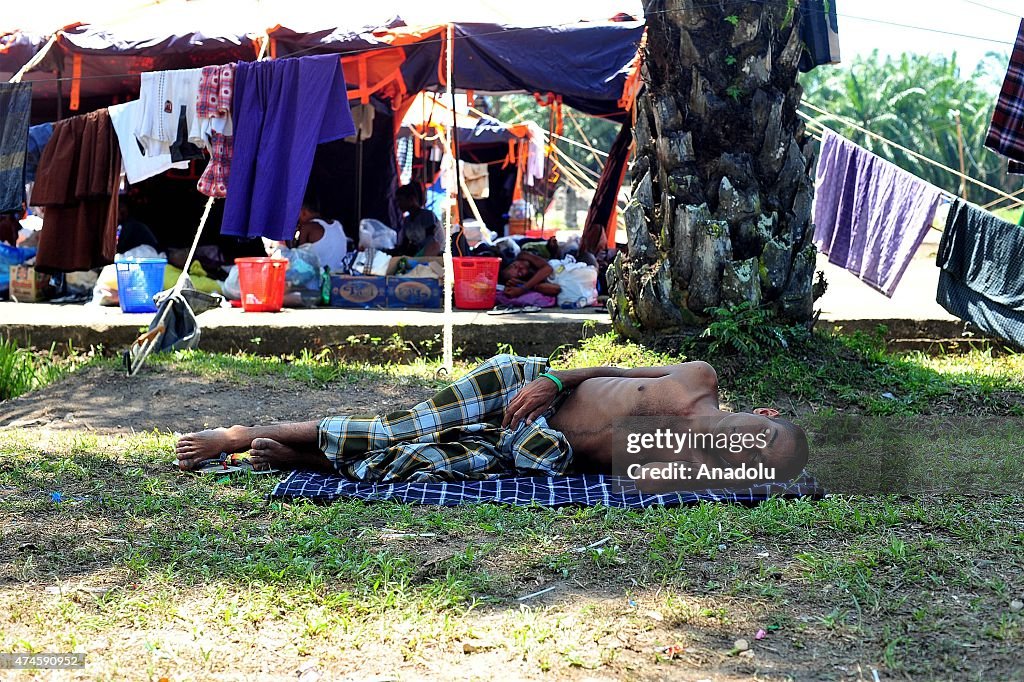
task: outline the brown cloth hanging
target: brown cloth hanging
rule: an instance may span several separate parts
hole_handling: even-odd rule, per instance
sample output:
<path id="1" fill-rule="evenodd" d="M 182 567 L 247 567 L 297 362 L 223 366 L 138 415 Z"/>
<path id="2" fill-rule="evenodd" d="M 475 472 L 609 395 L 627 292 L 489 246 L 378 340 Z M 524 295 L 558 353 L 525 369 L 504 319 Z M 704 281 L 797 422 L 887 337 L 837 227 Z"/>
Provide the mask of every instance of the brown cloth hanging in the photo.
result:
<path id="1" fill-rule="evenodd" d="M 55 123 L 52 137 L 41 156 L 31 202 L 45 209 L 36 258 L 36 269 L 51 273 L 87 270 L 112 263 L 116 252 L 116 230 L 118 222 L 118 191 L 120 182 L 121 160 L 118 144 L 107 110 L 103 109 Z"/>
<path id="2" fill-rule="evenodd" d="M 618 195 L 624 179 L 633 142 L 632 127 L 623 123 L 612 145 L 587 215 L 580 243 L 580 250 L 595 254 L 606 246 L 610 247 L 614 246 Z"/>

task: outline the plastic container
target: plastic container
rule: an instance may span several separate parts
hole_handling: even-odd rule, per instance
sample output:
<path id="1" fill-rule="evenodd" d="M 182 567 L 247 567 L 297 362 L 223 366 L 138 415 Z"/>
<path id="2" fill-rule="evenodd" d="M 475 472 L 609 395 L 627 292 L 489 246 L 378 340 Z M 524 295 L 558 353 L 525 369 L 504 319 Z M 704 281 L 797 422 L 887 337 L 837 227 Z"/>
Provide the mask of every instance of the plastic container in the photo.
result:
<path id="1" fill-rule="evenodd" d="M 454 291 L 454 302 L 456 307 L 466 309 L 490 309 L 495 305 L 496 290 L 501 259 L 488 257 L 453 257 Z"/>
<path id="2" fill-rule="evenodd" d="M 122 311 L 128 313 L 138 313 L 157 312 L 157 307 L 153 300 L 154 296 L 164 289 L 164 274 L 167 261 L 161 258 L 117 259 L 115 265 L 117 279 L 119 304 Z"/>
<path id="3" fill-rule="evenodd" d="M 235 263 L 238 267 L 239 285 L 243 310 L 247 312 L 277 312 L 281 310 L 286 283 L 287 260 L 264 257 L 235 258 Z"/>

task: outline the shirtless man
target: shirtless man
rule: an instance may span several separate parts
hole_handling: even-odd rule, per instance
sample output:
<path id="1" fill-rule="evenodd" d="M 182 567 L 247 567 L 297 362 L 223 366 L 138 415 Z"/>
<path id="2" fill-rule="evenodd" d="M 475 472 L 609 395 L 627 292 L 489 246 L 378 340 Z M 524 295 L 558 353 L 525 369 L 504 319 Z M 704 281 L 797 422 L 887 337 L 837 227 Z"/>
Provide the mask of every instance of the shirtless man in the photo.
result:
<path id="1" fill-rule="evenodd" d="M 565 473 L 569 469 L 622 475 L 629 464 L 637 464 L 629 474 L 644 492 L 720 487 L 709 481 L 682 482 L 647 478 L 643 472 L 670 463 L 685 462 L 693 468 L 765 465 L 776 470 L 770 480 L 787 481 L 800 473 L 808 458 L 807 438 L 800 427 L 779 418 L 776 410 L 761 408 L 752 413 L 731 413 L 719 409 L 717 373 L 708 363 L 700 361 L 662 367 L 628 369 L 600 367 L 542 372 L 548 366 L 545 359 L 497 356 L 430 400 L 406 411 L 366 421 L 367 428 L 359 431 L 344 417 L 301 423 L 248 427 L 237 426 L 184 435 L 175 449 L 182 469 L 190 469 L 222 453 L 250 451 L 253 464 L 287 468 L 303 468 L 335 473 L 342 461 L 350 463 L 343 473 L 362 479 L 358 449 L 345 448 L 346 438 L 369 451 L 372 439 L 386 449 L 413 418 L 430 423 L 434 431 L 456 424 L 438 424 L 439 415 L 452 413 L 453 395 L 460 400 L 473 391 L 488 396 L 492 406 L 466 407 L 461 401 L 456 412 L 476 415 L 495 436 L 493 448 L 483 447 L 486 453 L 502 452 L 502 448 L 535 449 L 536 458 L 515 459 L 517 466 L 538 471 L 534 475 Z M 697 444 L 648 452 L 646 458 L 626 457 L 622 449 L 622 424 L 641 424 L 647 418 L 666 419 L 680 431 L 696 430 L 724 438 L 748 437 L 742 449 Z M 423 429 L 400 437 L 407 449 L 388 450 L 387 462 L 423 455 L 422 462 L 437 454 L 456 460 L 466 453 L 452 451 L 451 437 L 432 440 Z M 506 384 L 490 383 L 504 367 Z M 475 442 L 478 431 L 467 429 L 465 440 Z M 384 431 L 393 439 L 381 445 Z M 371 474 L 382 480 L 371 465 Z"/>

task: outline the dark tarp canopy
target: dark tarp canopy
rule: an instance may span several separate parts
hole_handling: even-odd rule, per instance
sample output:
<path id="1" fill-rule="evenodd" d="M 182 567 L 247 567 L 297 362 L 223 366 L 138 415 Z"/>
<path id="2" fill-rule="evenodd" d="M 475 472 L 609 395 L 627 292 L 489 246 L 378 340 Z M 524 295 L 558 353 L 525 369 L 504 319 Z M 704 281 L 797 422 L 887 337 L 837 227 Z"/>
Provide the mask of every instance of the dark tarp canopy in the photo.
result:
<path id="1" fill-rule="evenodd" d="M 622 119 L 624 112 L 623 99 L 631 79 L 635 79 L 639 47 L 644 31 L 644 23 L 638 21 L 583 22 L 559 26 L 523 27 L 484 23 L 454 23 L 454 83 L 458 90 L 488 94 L 521 92 L 560 96 L 563 103 L 588 114 Z M 427 90 L 444 91 L 443 69 L 438 68 L 444 59 L 445 25 L 416 28 L 401 26 L 396 18 L 392 25 L 377 31 L 355 32 L 338 28 L 303 33 L 279 26 L 268 32 L 271 41 L 271 53 L 278 57 L 317 53 L 337 53 L 346 57 L 378 51 L 401 49 L 403 53 L 400 68 L 404 91 L 411 93 Z M 357 76 L 346 71 L 348 80 L 358 82 Z"/>

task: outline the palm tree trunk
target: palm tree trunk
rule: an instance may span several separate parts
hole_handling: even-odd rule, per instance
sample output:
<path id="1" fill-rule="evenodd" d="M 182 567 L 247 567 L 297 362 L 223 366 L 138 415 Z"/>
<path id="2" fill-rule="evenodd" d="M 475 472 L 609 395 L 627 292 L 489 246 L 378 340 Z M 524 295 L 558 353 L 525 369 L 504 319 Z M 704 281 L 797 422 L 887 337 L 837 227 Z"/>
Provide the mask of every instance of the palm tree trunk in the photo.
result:
<path id="1" fill-rule="evenodd" d="M 795 113 L 802 91 L 796 77 L 802 46 L 799 37 L 797 0 L 712 4 L 704 0 L 647 0 L 648 33 L 644 68 L 645 90 L 638 99 L 634 135 L 636 143 L 633 198 L 623 214 L 628 236 L 628 254 L 620 254 L 608 273 L 611 296 L 609 306 L 616 328 L 630 338 L 702 325 L 710 308 L 744 303 L 768 307 L 781 319 L 798 323 L 812 320 L 815 257 L 810 220 L 814 187 L 810 175 L 816 148 Z"/>

